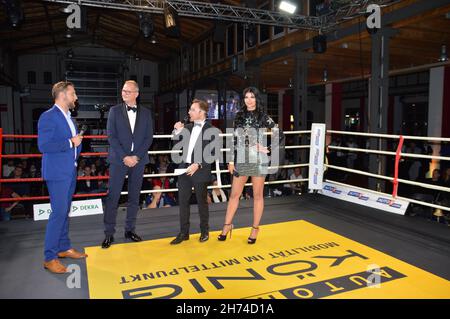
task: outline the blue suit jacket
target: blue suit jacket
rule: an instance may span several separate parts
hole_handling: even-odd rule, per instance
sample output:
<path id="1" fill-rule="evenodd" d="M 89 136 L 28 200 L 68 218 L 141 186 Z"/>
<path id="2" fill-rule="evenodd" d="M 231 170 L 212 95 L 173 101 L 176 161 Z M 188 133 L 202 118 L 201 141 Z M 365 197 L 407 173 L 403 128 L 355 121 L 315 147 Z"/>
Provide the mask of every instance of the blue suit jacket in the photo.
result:
<path id="1" fill-rule="evenodd" d="M 42 164 L 42 177 L 46 180 L 57 180 L 72 179 L 75 167 L 75 163 L 78 158 L 81 151 L 81 144 L 77 147 L 76 159 L 74 153 L 74 149 L 70 147 L 69 139 L 72 137 L 70 127 L 60 109 L 55 105 L 41 115 L 38 122 L 38 146 L 41 153 L 43 153 Z M 73 120 L 77 134 L 78 134 L 77 125 Z"/>
<path id="2" fill-rule="evenodd" d="M 138 106 L 135 126 L 133 134 L 131 128 L 128 117 L 125 104 L 121 103 L 110 108 L 108 116 L 107 127 L 107 132 L 109 144 L 109 149 L 107 161 L 111 164 L 123 164 L 123 158 L 126 156 L 130 156 L 137 155 L 140 159 L 140 163 L 145 164 L 149 163 L 148 151 L 151 145 L 153 138 L 153 122 L 151 112 L 150 110 L 142 106 Z M 131 151 L 132 142 L 135 148 Z"/>

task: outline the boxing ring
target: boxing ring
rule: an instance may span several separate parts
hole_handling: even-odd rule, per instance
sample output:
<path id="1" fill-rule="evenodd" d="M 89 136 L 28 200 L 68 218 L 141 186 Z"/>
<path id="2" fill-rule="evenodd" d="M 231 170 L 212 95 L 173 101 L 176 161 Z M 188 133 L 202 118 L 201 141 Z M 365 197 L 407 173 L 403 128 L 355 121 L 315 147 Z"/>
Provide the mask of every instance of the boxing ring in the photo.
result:
<path id="1" fill-rule="evenodd" d="M 99 247 L 103 237 L 102 214 L 71 218 L 70 234 L 74 248 L 84 248 L 89 255 L 87 260 L 64 261 L 70 266 L 71 274 L 56 276 L 43 271 L 41 264 L 46 221 L 16 220 L 0 224 L 0 270 L 0 298 L 270 298 L 306 299 L 311 298 L 450 298 L 450 238 L 448 226 L 423 219 L 409 217 L 389 210 L 396 208 L 397 202 L 417 204 L 450 212 L 450 207 L 397 195 L 399 183 L 449 193 L 450 188 L 399 178 L 398 167 L 402 158 L 420 158 L 447 162 L 450 157 L 401 153 L 404 140 L 420 140 L 448 142 L 450 138 L 388 135 L 327 130 L 327 136 L 346 135 L 388 139 L 398 142 L 396 152 L 371 149 L 326 145 L 329 151 L 357 152 L 395 157 L 392 177 L 324 162 L 325 169 L 340 171 L 388 181 L 393 185 L 392 193 L 380 192 L 325 178 L 323 182 L 323 189 L 307 194 L 265 199 L 265 211 L 256 247 L 245 244 L 252 218 L 252 200 L 242 200 L 234 222 L 233 238 L 221 244 L 214 239 L 222 227 L 227 203 L 210 204 L 211 240 L 201 245 L 197 240 L 199 230 L 196 204 L 191 209 L 192 239 L 176 247 L 169 246 L 170 239 L 178 233 L 178 207 L 141 210 L 138 215 L 137 231 L 145 240 L 140 243 L 124 243 L 120 231 L 124 223 L 124 213 L 119 211 L 117 227 L 117 243 L 105 251 Z M 1 148 L 4 142 L 14 139 L 37 139 L 36 135 L 3 134 L 0 128 L 0 159 L 21 158 L 38 158 L 42 154 L 3 154 Z M 231 188 L 230 184 L 222 184 L 221 173 L 228 173 L 217 162 L 213 171 L 218 184 L 209 188 Z M 36 202 L 49 200 L 46 196 L 0 198 L 0 202 L 32 201 Z M 266 181 L 266 185 L 286 184 L 311 181 L 307 178 Z M 43 182 L 40 178 L 2 179 L 1 184 L 22 182 L 30 183 Z M 311 167 L 311 161 L 277 166 L 282 169 Z M 309 131 L 284 131 L 287 136 L 305 136 L 304 140 L 312 139 Z M 75 194 L 73 198 L 102 198 L 106 193 Z M 287 145 L 285 149 L 308 151 L 312 145 Z M 162 177 L 175 177 L 174 173 L 160 174 L 145 174 L 143 178 Z M 142 194 L 157 192 L 177 192 L 177 188 L 156 190 L 142 190 Z M 108 176 L 78 177 L 78 180 L 107 180 Z M 81 153 L 82 157 L 105 156 L 108 153 Z M 168 154 L 180 151 L 158 150 L 148 154 Z M 373 195 L 376 203 L 387 206 L 384 210 L 369 203 Z M 173 135 L 154 135 L 155 139 L 169 139 Z M 85 136 L 86 139 L 106 139 L 108 136 Z M 348 199 L 341 198 L 345 193 L 350 194 Z M 226 147 L 221 152 L 230 152 Z"/>

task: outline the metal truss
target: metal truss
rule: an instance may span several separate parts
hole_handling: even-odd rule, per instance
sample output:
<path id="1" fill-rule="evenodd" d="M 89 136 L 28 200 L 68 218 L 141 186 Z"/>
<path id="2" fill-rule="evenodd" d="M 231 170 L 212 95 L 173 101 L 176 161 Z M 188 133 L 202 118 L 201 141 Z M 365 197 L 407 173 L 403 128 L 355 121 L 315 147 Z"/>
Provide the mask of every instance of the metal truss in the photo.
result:
<path id="1" fill-rule="evenodd" d="M 333 29 L 340 23 L 353 18 L 364 15 L 368 4 L 377 4 L 384 6 L 399 2 L 401 0 L 358 0 L 354 1 L 346 0 L 335 0 L 330 2 L 329 10 L 325 15 L 317 16 L 291 15 L 286 13 L 245 7 L 198 1 L 171 0 L 73 0 L 44 0 L 50 2 L 68 4 L 75 3 L 83 6 L 104 8 L 131 11 L 163 14 L 165 6 L 170 7 L 177 12 L 179 16 L 227 21 L 248 24 L 259 24 L 300 29 L 322 31 L 329 31 Z"/>
<path id="2" fill-rule="evenodd" d="M 330 11 L 321 16 L 322 22 L 322 30 L 327 31 L 334 29 L 339 24 L 346 21 L 365 15 L 367 6 L 371 4 L 376 4 L 382 7 L 390 6 L 401 1 L 402 0 L 339 0 L 335 0 L 331 2 Z"/>
<path id="3" fill-rule="evenodd" d="M 75 1 L 63 0 L 45 0 L 49 2 L 63 3 L 67 4 L 74 3 L 85 6 L 98 7 L 122 10 L 164 14 L 164 6 L 172 7 L 179 16 L 198 18 L 221 20 L 233 22 L 252 24 L 259 24 L 302 29 L 317 30 L 321 28 L 321 21 L 319 17 L 312 17 L 300 15 L 290 15 L 285 13 L 244 7 L 197 1 L 169 0 L 164 1 L 158 0 L 79 0 Z"/>

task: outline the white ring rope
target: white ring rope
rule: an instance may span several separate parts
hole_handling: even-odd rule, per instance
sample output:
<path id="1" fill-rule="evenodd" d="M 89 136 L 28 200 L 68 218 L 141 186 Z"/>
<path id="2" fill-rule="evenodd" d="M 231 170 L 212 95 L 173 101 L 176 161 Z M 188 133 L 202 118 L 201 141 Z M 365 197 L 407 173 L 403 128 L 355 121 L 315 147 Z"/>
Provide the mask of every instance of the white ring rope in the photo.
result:
<path id="1" fill-rule="evenodd" d="M 264 182 L 265 185 L 278 184 L 283 184 L 283 183 L 287 184 L 301 182 L 305 182 L 309 180 L 307 178 L 303 178 L 301 179 L 284 180 L 274 181 L 268 181 Z M 169 189 L 149 190 L 147 190 L 141 191 L 141 194 L 153 193 L 158 192 L 177 192 L 179 188 L 171 188 Z M 209 189 L 220 188 L 231 188 L 232 184 L 226 184 L 228 185 L 216 186 L 210 186 L 206 187 Z M 129 193 L 125 191 L 126 192 L 121 192 L 121 195 L 126 195 Z M 245 186 L 252 186 L 252 183 L 246 183 Z"/>
<path id="2" fill-rule="evenodd" d="M 373 133 L 327 130 L 327 135 L 336 134 L 382 138 L 399 139 L 401 135 L 377 134 Z M 324 164 L 325 167 L 375 178 L 387 180 L 392 182 L 395 179 L 392 177 L 375 174 L 364 171 L 337 166 L 328 164 Z M 395 156 L 397 152 L 357 148 L 328 145 L 329 149 L 339 150 L 351 152 L 359 152 Z M 450 192 L 450 188 L 441 186 L 412 181 L 401 179 L 396 179 L 400 183 L 408 184 L 439 191 Z M 420 154 L 400 153 L 401 157 L 419 158 L 437 160 L 450 160 L 450 157 Z M 450 211 L 450 207 L 443 206 L 400 196 L 395 197 L 401 199 L 417 204 L 443 210 Z M 403 140 L 418 140 L 431 141 L 450 142 L 450 138 L 437 137 L 403 136 Z M 216 162 L 216 170 L 212 171 L 218 178 L 218 186 L 208 186 L 208 189 L 223 188 L 231 188 L 231 184 L 225 185 L 221 185 L 220 174 L 224 173 L 228 173 L 228 169 L 220 170 Z M 308 182 L 308 178 L 302 178 L 300 179 L 288 180 L 266 181 L 264 185 L 281 184 L 287 184 L 301 182 Z M 338 185 L 353 187 L 353 188 L 392 197 L 392 195 L 352 185 L 334 181 L 328 179 L 324 181 L 332 182 Z M 168 188 L 170 189 L 150 190 L 143 190 L 140 194 L 146 194 L 160 192 L 177 192 L 179 188 Z M 309 167 L 309 163 L 295 164 L 274 166 L 268 168 L 284 168 Z M 182 150 L 165 150 L 161 151 L 149 151 L 148 154 L 163 154 L 182 153 Z M 169 177 L 178 176 L 173 173 L 166 173 L 164 174 L 145 174 L 144 178 L 155 177 Z M 310 134 L 312 130 L 303 130 L 301 131 L 288 131 L 282 132 L 286 135 L 297 134 Z M 284 149 L 309 149 L 311 145 L 288 145 Z M 154 135 L 154 138 L 168 138 L 172 139 L 173 135 Z M 219 137 L 232 137 L 233 133 L 220 133 Z M 221 152 L 230 152 L 231 148 L 221 148 Z M 265 132 L 264 135 L 272 135 L 272 132 Z M 127 195 L 129 192 L 121 192 L 121 195 Z M 245 186 L 251 186 L 253 183 L 246 183 Z"/>

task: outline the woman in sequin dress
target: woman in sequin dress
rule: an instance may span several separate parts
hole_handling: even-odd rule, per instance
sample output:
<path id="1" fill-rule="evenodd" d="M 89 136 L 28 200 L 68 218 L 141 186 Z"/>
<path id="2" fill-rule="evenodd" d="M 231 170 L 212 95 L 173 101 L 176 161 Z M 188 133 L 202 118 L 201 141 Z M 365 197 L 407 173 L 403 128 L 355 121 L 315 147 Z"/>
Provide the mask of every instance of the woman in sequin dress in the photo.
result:
<path id="1" fill-rule="evenodd" d="M 261 96 L 257 88 L 250 87 L 245 89 L 243 93 L 244 99 L 244 103 L 241 110 L 236 115 L 234 123 L 234 160 L 229 163 L 228 168 L 230 174 L 233 174 L 232 188 L 229 200 L 225 219 L 225 223 L 221 234 L 217 240 L 224 241 L 229 233 L 231 239 L 231 232 L 233 228 L 232 221 L 238 207 L 241 194 L 249 176 L 251 177 L 253 191 L 254 213 L 252 230 L 247 242 L 254 245 L 259 230 L 259 226 L 263 212 L 264 206 L 264 200 L 263 195 L 264 183 L 269 164 L 268 154 L 270 150 L 266 145 L 265 141 L 270 139 L 266 136 L 263 133 L 275 127 L 275 123 L 263 110 Z"/>

